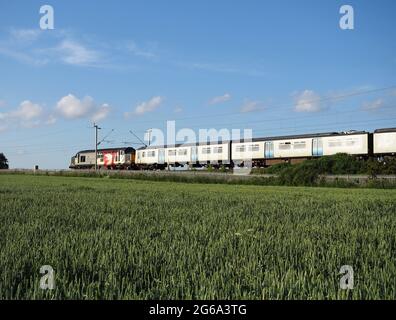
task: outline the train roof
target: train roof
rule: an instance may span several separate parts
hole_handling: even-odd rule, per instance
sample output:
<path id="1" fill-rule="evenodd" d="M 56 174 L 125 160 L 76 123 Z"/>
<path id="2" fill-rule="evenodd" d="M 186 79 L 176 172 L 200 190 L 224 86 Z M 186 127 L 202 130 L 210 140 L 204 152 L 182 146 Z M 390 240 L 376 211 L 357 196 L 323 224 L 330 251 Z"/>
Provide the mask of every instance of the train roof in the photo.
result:
<path id="1" fill-rule="evenodd" d="M 396 128 L 384 128 L 380 129 L 377 129 L 373 132 L 375 133 L 379 133 L 392 132 L 396 132 Z"/>
<path id="2" fill-rule="evenodd" d="M 232 140 L 204 142 L 188 143 L 184 143 L 186 144 L 181 143 L 173 145 L 166 145 L 152 146 L 142 147 L 136 150 L 156 149 L 165 148 L 172 148 L 192 146 L 214 145 L 219 144 L 229 143 L 230 142 L 235 143 L 252 142 L 269 141 L 280 140 L 295 139 L 299 139 L 319 137 L 326 137 L 330 136 L 347 135 L 366 134 L 369 132 L 363 131 L 358 131 L 353 130 L 346 132 L 330 132 L 320 133 L 304 134 L 296 135 L 278 136 L 266 137 L 254 138 L 247 140 L 243 139 L 239 140 Z"/>
<path id="3" fill-rule="evenodd" d="M 96 151 L 101 152 L 109 152 L 117 150 L 117 151 L 120 150 L 128 152 L 130 151 L 134 151 L 135 149 L 131 147 L 116 147 L 112 148 L 105 148 L 99 149 Z M 89 150 L 84 150 L 77 152 L 77 154 L 84 153 L 94 153 L 95 151 L 95 149 L 87 149 Z"/>

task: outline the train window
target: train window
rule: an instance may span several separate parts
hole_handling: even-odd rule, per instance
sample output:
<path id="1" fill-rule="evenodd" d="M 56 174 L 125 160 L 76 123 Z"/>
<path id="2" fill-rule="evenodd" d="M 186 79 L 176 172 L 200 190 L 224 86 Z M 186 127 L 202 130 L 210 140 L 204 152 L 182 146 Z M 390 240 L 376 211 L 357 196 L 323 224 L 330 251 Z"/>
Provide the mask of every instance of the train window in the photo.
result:
<path id="1" fill-rule="evenodd" d="M 80 156 L 80 162 L 86 162 L 86 156 Z"/>
<path id="2" fill-rule="evenodd" d="M 214 147 L 213 149 L 213 153 L 222 153 L 223 151 L 223 147 Z"/>
<path id="3" fill-rule="evenodd" d="M 168 150 L 168 155 L 171 156 L 176 156 L 176 150 Z"/>
<path id="4" fill-rule="evenodd" d="M 187 155 L 187 149 L 179 149 L 178 152 L 179 157 L 180 156 Z"/>
<path id="5" fill-rule="evenodd" d="M 259 145 L 257 144 L 252 144 L 254 145 L 249 145 L 248 147 L 248 151 L 259 151 Z"/>
<path id="6" fill-rule="evenodd" d="M 147 157 L 155 157 L 155 151 L 148 151 L 147 153 Z"/>
<path id="7" fill-rule="evenodd" d="M 296 143 L 295 141 L 293 145 L 294 149 L 305 149 L 306 147 L 306 142 L 304 141 L 297 141 Z"/>
<path id="8" fill-rule="evenodd" d="M 289 142 L 283 142 L 285 143 L 280 143 L 279 145 L 279 149 L 282 150 L 287 150 L 291 149 L 291 143 Z"/>
<path id="9" fill-rule="evenodd" d="M 145 152 L 142 152 L 142 158 L 146 157 L 145 156 Z"/>
<path id="10" fill-rule="evenodd" d="M 236 152 L 245 152 L 245 146 L 236 146 Z"/>
<path id="11" fill-rule="evenodd" d="M 202 154 L 210 154 L 210 150 L 211 151 L 210 147 L 205 147 L 203 148 L 202 149 Z"/>

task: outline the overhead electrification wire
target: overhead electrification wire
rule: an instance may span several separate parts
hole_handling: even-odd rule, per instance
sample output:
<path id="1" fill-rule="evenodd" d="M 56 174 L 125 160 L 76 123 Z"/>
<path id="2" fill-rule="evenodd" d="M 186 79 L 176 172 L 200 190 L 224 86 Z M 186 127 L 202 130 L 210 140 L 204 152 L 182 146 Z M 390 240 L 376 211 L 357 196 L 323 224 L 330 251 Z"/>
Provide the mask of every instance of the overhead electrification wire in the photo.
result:
<path id="1" fill-rule="evenodd" d="M 345 99 L 345 98 L 375 93 L 389 90 L 396 89 L 396 84 L 391 86 L 385 87 L 368 90 L 363 90 L 356 92 L 351 92 L 351 93 L 314 99 L 304 101 L 305 104 L 308 104 L 328 101 Z M 246 115 L 250 112 L 236 111 L 238 112 L 230 112 L 218 114 L 202 115 L 176 118 L 172 119 L 176 121 L 181 120 L 195 119 L 202 118 L 207 118 L 220 117 L 234 115 Z M 262 110 L 267 110 L 271 109 L 282 110 L 292 108 L 296 106 L 296 103 L 287 103 L 289 104 L 284 104 L 277 106 L 271 106 L 268 108 L 262 108 Z M 145 120 L 143 121 L 139 120 L 139 123 L 149 123 L 161 121 L 165 121 L 170 120 L 165 118 L 163 119 L 159 119 Z"/>

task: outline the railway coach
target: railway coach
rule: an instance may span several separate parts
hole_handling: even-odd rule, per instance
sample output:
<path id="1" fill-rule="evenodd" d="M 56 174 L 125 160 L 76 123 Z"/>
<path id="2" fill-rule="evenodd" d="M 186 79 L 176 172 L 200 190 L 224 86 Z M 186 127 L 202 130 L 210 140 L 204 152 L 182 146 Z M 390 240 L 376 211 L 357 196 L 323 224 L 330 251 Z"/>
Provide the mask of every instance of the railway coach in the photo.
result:
<path id="1" fill-rule="evenodd" d="M 230 165 L 231 163 L 231 158 L 230 149 L 231 141 L 225 142 L 198 143 L 156 146 L 145 147 L 137 150 L 136 155 L 136 164 L 144 168 L 153 168 L 162 169 L 169 165 L 176 166 L 190 165 L 194 167 L 201 166 L 206 166 L 210 164 L 221 165 L 219 164 Z"/>
<path id="2" fill-rule="evenodd" d="M 378 129 L 374 131 L 373 138 L 373 144 L 374 154 L 377 156 L 390 155 L 396 155 L 396 128 L 386 128 L 382 129 Z"/>
<path id="3" fill-rule="evenodd" d="M 354 155 L 368 156 L 371 151 L 370 148 L 371 135 L 367 132 L 363 131 L 352 131 L 339 133 L 334 132 L 311 134 L 284 136 L 276 137 L 258 138 L 248 142 L 240 141 L 236 141 L 232 142 L 232 160 L 237 165 L 247 160 L 252 160 L 254 166 L 266 166 L 283 162 L 289 162 L 293 163 L 302 161 L 311 158 L 342 153 L 346 153 Z"/>

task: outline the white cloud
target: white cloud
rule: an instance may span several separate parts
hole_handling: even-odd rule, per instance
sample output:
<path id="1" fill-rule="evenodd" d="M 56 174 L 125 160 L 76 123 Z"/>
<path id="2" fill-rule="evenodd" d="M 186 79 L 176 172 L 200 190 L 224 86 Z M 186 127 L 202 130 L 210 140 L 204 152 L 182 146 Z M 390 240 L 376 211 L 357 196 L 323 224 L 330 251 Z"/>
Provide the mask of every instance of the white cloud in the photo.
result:
<path id="1" fill-rule="evenodd" d="M 313 91 L 311 90 L 304 90 L 304 91 L 295 95 L 295 111 L 298 112 L 317 112 L 321 110 L 322 110 L 322 108 L 320 100 L 320 96 Z"/>
<path id="2" fill-rule="evenodd" d="M 43 111 L 43 108 L 38 104 L 33 103 L 28 100 L 24 100 L 20 105 L 17 110 L 14 111 L 9 114 L 10 117 L 19 119 L 22 121 L 30 121 L 38 118 L 42 115 Z"/>
<path id="3" fill-rule="evenodd" d="M 148 101 L 140 103 L 137 107 L 136 105 L 135 111 L 131 113 L 125 113 L 126 118 L 127 117 L 131 115 L 131 114 L 142 115 L 145 113 L 154 111 L 156 109 L 161 105 L 164 99 L 164 98 L 160 96 L 156 96 L 154 97 L 153 97 Z"/>
<path id="4" fill-rule="evenodd" d="M 373 101 L 363 103 L 362 108 L 363 110 L 368 111 L 374 111 L 380 109 L 384 104 L 384 103 L 383 99 L 380 98 Z"/>
<path id="5" fill-rule="evenodd" d="M 0 113 L 0 123 L 1 131 L 4 131 L 11 127 L 16 128 L 22 127 L 25 128 L 32 128 L 45 125 L 50 125 L 54 124 L 57 120 L 54 115 L 47 112 L 41 104 L 34 103 L 29 100 L 23 100 L 17 108 L 4 113 Z"/>
<path id="6" fill-rule="evenodd" d="M 89 115 L 92 111 L 94 107 L 94 102 L 92 98 L 88 96 L 85 97 L 81 100 L 71 94 L 67 95 L 59 100 L 56 106 L 56 110 L 65 118 L 70 119 L 82 118 Z"/>
<path id="7" fill-rule="evenodd" d="M 215 97 L 210 100 L 209 104 L 212 105 L 213 105 L 225 102 L 230 100 L 231 99 L 231 95 L 228 93 L 223 94 L 225 95 Z"/>
<path id="8" fill-rule="evenodd" d="M 179 106 L 174 109 L 174 113 L 181 113 L 183 110 L 183 108 Z"/>
<path id="9" fill-rule="evenodd" d="M 155 58 L 156 56 L 151 50 L 145 49 L 140 48 L 134 41 L 129 41 L 127 44 L 127 50 L 134 54 L 135 56 L 142 57 L 150 59 Z"/>
<path id="10" fill-rule="evenodd" d="M 103 62 L 99 51 L 89 48 L 84 44 L 72 39 L 70 33 L 63 30 L 56 30 L 45 33 L 45 38 L 43 31 L 39 29 L 17 29 L 13 28 L 8 32 L 8 37 L 0 41 L 0 54 L 30 65 L 39 66 L 45 65 L 49 63 L 64 63 L 77 66 L 100 66 Z"/>
<path id="11" fill-rule="evenodd" d="M 37 40 L 37 39 L 40 35 L 42 31 L 41 29 L 18 29 L 12 28 L 10 31 L 10 36 L 15 40 L 23 42 L 31 42 Z"/>
<path id="12" fill-rule="evenodd" d="M 72 119 L 89 118 L 94 121 L 102 120 L 106 118 L 111 110 L 111 107 L 105 103 L 98 107 L 94 101 L 93 97 L 87 96 L 82 99 L 78 98 L 72 94 L 68 94 L 68 95 L 61 98 L 58 102 L 56 106 L 56 111 L 63 117 L 67 119 Z"/>
<path id="13" fill-rule="evenodd" d="M 122 63 L 124 58 L 128 57 L 127 49 L 123 45 L 122 49 L 118 48 L 112 43 L 106 43 L 92 40 L 96 38 L 73 33 L 69 30 L 61 29 L 56 29 L 49 32 L 45 32 L 39 29 L 14 29 L 9 29 L 5 36 L 0 36 L 0 55 L 7 57 L 22 63 L 34 66 L 39 67 L 51 64 L 66 64 L 72 66 L 85 67 L 89 67 L 124 70 L 133 67 L 126 62 Z"/>
<path id="14" fill-rule="evenodd" d="M 93 65 L 99 61 L 99 53 L 93 50 L 87 48 L 83 45 L 75 41 L 70 40 L 66 39 L 61 42 L 56 49 L 60 54 L 62 61 L 68 64 L 75 65 Z"/>
<path id="15" fill-rule="evenodd" d="M 111 107 L 107 104 L 104 104 L 100 106 L 93 115 L 92 118 L 93 121 L 97 122 L 102 120 L 106 118 L 110 112 L 111 111 Z"/>
<path id="16" fill-rule="evenodd" d="M 28 128 L 35 127 L 41 125 L 44 117 L 44 110 L 42 106 L 36 103 L 34 103 L 28 100 L 24 100 L 26 101 L 21 102 L 19 106 L 16 109 L 6 113 L 0 113 L 0 119 L 3 123 L 1 124 L 4 130 L 10 126 L 10 124 L 15 124 L 24 127 Z"/>
<path id="17" fill-rule="evenodd" d="M 45 124 L 50 125 L 55 124 L 57 122 L 57 118 L 53 115 L 50 115 L 46 121 Z"/>
<path id="18" fill-rule="evenodd" d="M 40 57 L 34 56 L 32 54 L 19 51 L 15 49 L 10 49 L 7 44 L 4 44 L 0 43 L 0 54 L 6 56 L 23 63 L 35 66 L 42 66 L 47 64 L 48 63 L 48 59 L 44 57 Z"/>
<path id="19" fill-rule="evenodd" d="M 257 101 L 245 100 L 241 108 L 240 112 L 245 113 L 263 110 L 265 107 L 263 103 L 259 101 Z"/>

